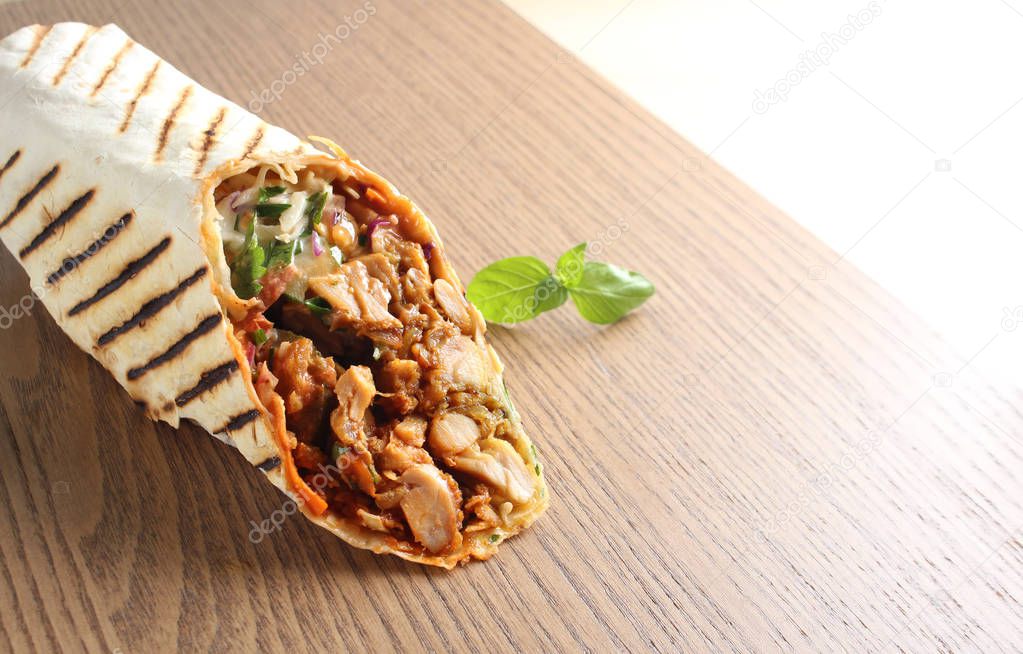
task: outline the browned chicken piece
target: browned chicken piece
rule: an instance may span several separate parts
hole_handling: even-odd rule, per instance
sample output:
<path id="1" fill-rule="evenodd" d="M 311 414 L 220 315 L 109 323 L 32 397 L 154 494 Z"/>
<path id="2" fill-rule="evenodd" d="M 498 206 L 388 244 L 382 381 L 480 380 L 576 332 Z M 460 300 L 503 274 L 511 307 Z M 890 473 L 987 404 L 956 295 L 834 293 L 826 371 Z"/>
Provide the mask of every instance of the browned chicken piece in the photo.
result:
<path id="1" fill-rule="evenodd" d="M 451 458 L 449 462 L 453 469 L 475 477 L 489 484 L 495 490 L 495 494 L 517 504 L 527 502 L 533 494 L 536 478 L 527 468 L 511 444 L 499 438 L 489 438 Z"/>
<path id="2" fill-rule="evenodd" d="M 432 553 L 438 553 L 450 547 L 457 547 L 461 542 L 460 526 L 461 518 L 461 495 L 457 485 L 451 477 L 430 464 L 419 464 L 408 469 L 401 477 L 401 482 L 407 489 L 400 501 L 400 506 L 415 539 Z"/>
<path id="3" fill-rule="evenodd" d="M 337 274 L 309 278 L 308 283 L 310 289 L 328 302 L 334 311 L 332 329 L 351 328 L 361 335 L 382 343 L 396 347 L 400 344 L 401 322 L 387 311 L 392 297 L 392 289 L 397 289 L 397 281 L 393 268 L 383 255 L 374 254 L 361 257 L 344 263 Z"/>
<path id="4" fill-rule="evenodd" d="M 339 443 L 352 451 L 343 460 L 342 475 L 353 483 L 361 490 L 371 496 L 375 494 L 375 473 L 372 457 L 368 449 L 366 433 L 367 410 L 376 393 L 371 372 L 366 366 L 352 366 L 345 371 L 338 380 L 334 390 L 340 404 L 331 415 L 330 420 L 332 429 Z"/>
<path id="5" fill-rule="evenodd" d="M 434 295 L 438 304 L 451 322 L 458 326 L 463 334 L 472 334 L 473 326 L 470 316 L 468 301 L 461 295 L 449 281 L 442 279 L 438 279 L 433 284 Z"/>
<path id="6" fill-rule="evenodd" d="M 303 442 L 299 442 L 293 452 L 294 461 L 298 468 L 310 470 L 319 470 L 321 466 L 325 466 L 327 462 L 327 458 L 323 451 L 316 447 L 310 446 Z"/>
<path id="7" fill-rule="evenodd" d="M 377 376 L 382 394 L 388 394 L 381 398 L 380 403 L 391 408 L 395 412 L 403 416 L 414 410 L 419 402 L 421 369 L 416 361 L 404 359 L 394 359 L 384 364 L 380 369 Z"/>
<path id="8" fill-rule="evenodd" d="M 394 426 L 392 433 L 406 443 L 418 447 L 422 447 L 425 441 L 425 437 L 427 422 L 424 418 L 417 416 L 409 416 Z"/>
<path id="9" fill-rule="evenodd" d="M 480 439 L 480 428 L 473 419 L 465 415 L 448 412 L 434 417 L 431 424 L 429 438 L 429 448 L 432 453 L 440 458 L 447 459 L 452 457 L 467 449 Z"/>
<path id="10" fill-rule="evenodd" d="M 470 391 L 486 394 L 497 395 L 501 390 L 493 387 L 498 373 L 488 351 L 480 347 L 473 339 L 463 335 L 459 334 L 442 339 L 432 351 L 427 351 L 425 364 L 429 369 L 425 376 L 426 383 L 422 397 L 431 409 L 442 403 L 449 392 Z M 424 344 L 429 344 L 431 339 L 427 338 Z"/>
<path id="11" fill-rule="evenodd" d="M 402 525 L 398 520 L 386 515 L 377 515 L 363 509 L 358 509 L 356 512 L 364 526 L 378 532 L 400 532 L 402 529 Z"/>
<path id="12" fill-rule="evenodd" d="M 393 472 L 399 475 L 415 464 L 432 463 L 431 457 L 424 449 L 406 444 L 393 435 L 378 457 L 380 471 L 385 472 Z"/>
<path id="13" fill-rule="evenodd" d="M 338 379 L 334 389 L 340 403 L 339 407 L 332 416 L 332 423 L 338 435 L 347 434 L 361 433 L 366 412 L 372 402 L 376 392 L 372 374 L 369 368 L 365 366 L 350 366 Z"/>
<path id="14" fill-rule="evenodd" d="M 398 293 L 399 282 L 395 266 L 393 262 L 395 258 L 393 254 L 375 253 L 361 256 L 349 261 L 349 263 L 357 262 L 362 264 L 366 269 L 368 275 L 384 284 L 385 289 L 390 293 L 392 298 L 397 297 Z"/>
<path id="15" fill-rule="evenodd" d="M 304 337 L 280 343 L 272 362 L 272 371 L 279 381 L 275 390 L 284 400 L 289 429 L 294 432 L 300 442 L 313 443 L 318 437 L 332 389 L 337 382 L 336 370 L 331 359 L 320 356 L 310 339 Z"/>
<path id="16" fill-rule="evenodd" d="M 438 354 L 438 361 L 434 377 L 443 378 L 456 388 L 465 389 L 483 390 L 488 386 L 493 376 L 493 371 L 490 365 L 489 357 L 471 338 L 464 336 L 459 336 L 446 342 Z"/>
<path id="17" fill-rule="evenodd" d="M 475 514 L 480 521 L 481 526 L 489 527 L 497 525 L 500 521 L 498 516 L 490 504 L 491 498 L 488 488 L 483 484 L 478 484 L 473 490 L 473 494 L 464 504 L 464 511 Z"/>
<path id="18" fill-rule="evenodd" d="M 429 265 L 425 258 L 422 246 L 415 242 L 400 240 L 395 245 L 395 250 L 399 257 L 400 265 L 400 269 L 408 271 L 415 270 L 420 273 L 429 274 Z"/>
<path id="19" fill-rule="evenodd" d="M 429 302 L 431 290 L 430 278 L 428 273 L 415 269 L 410 269 L 402 276 L 401 285 L 403 296 L 408 302 L 419 304 Z"/>

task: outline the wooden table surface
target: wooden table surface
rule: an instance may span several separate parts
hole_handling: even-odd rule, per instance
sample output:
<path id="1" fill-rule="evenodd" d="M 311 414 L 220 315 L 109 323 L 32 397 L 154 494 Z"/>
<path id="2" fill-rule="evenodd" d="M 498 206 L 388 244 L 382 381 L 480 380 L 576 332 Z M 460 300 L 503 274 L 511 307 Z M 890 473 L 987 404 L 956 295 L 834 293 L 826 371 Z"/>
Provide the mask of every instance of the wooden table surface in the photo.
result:
<path id="1" fill-rule="evenodd" d="M 1019 651 L 1023 644 L 1023 512 L 1021 391 L 987 382 L 970 369 L 975 352 L 954 353 L 887 294 L 725 171 L 493 0 L 291 2 L 189 1 L 139 4 L 117 0 L 36 0 L 0 6 L 0 33 L 33 22 L 112 22 L 210 88 L 245 105 L 265 87 L 282 91 L 260 115 L 297 133 L 330 135 L 417 200 L 437 224 L 464 278 L 495 258 L 528 253 L 550 259 L 581 240 L 600 241 L 606 259 L 640 270 L 656 282 L 659 293 L 636 314 L 609 329 L 587 325 L 568 307 L 513 329 L 493 328 L 515 401 L 545 461 L 553 500 L 548 514 L 489 561 L 445 572 L 355 550 L 297 518 L 254 545 L 249 530 L 282 505 L 282 499 L 240 456 L 191 425 L 177 430 L 147 421 L 107 373 L 68 341 L 38 304 L 29 317 L 0 321 L 0 578 L 0 647 L 17 651 L 384 651 L 388 650 L 525 651 L 628 650 L 699 651 Z M 27 296 L 27 278 L 6 251 L 0 257 L 0 306 L 7 310 Z M 348 36 L 299 76 L 284 73 L 348 15 Z M 995 316 L 991 341 L 1007 336 Z"/>

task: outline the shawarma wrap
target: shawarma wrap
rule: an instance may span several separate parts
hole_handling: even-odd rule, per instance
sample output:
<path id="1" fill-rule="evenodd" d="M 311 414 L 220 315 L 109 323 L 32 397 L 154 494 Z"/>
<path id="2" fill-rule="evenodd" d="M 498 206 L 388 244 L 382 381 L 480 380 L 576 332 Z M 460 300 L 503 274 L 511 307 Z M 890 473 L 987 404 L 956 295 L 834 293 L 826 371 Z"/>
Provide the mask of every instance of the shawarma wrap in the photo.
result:
<path id="1" fill-rule="evenodd" d="M 328 154 L 210 92 L 131 39 L 117 27 L 66 23 L 24 28 L 0 41 L 0 238 L 29 274 L 33 290 L 69 337 L 110 371 L 150 417 L 176 425 L 185 417 L 234 447 L 274 485 L 295 500 L 306 517 L 357 547 L 446 568 L 473 558 L 487 559 L 501 541 L 530 525 L 548 505 L 541 466 L 504 387 L 501 362 L 485 337 L 486 322 L 468 301 L 432 223 L 390 184 L 325 140 Z"/>

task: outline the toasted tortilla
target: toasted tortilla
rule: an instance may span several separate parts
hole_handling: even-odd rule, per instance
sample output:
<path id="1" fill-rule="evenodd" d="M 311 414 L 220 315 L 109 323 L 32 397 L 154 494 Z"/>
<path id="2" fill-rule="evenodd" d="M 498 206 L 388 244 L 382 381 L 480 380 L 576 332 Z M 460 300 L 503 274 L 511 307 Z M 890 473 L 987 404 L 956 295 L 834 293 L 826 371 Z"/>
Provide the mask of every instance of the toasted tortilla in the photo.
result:
<path id="1" fill-rule="evenodd" d="M 213 189 L 227 177 L 261 164 L 275 164 L 283 171 L 296 171 L 309 166 L 334 167 L 378 192 L 408 234 L 419 234 L 433 245 L 430 274 L 462 290 L 432 223 L 393 186 L 339 150 L 328 154 L 200 86 L 112 24 L 99 28 L 77 23 L 25 27 L 0 42 L 0 239 L 27 271 L 35 294 L 69 337 L 104 366 L 151 417 L 177 426 L 184 417 L 235 448 L 273 484 L 294 500 L 308 518 L 354 546 L 448 569 L 471 558 L 487 559 L 504 539 L 530 525 L 547 507 L 546 487 L 533 449 L 509 401 L 506 409 L 515 421 L 511 445 L 527 467 L 539 475 L 532 498 L 507 512 L 499 526 L 467 533 L 456 549 L 438 554 L 405 546 L 392 537 L 330 512 L 314 515 L 284 477 L 280 433 L 273 416 L 257 397 L 246 356 L 224 312 L 229 303 L 218 234 L 213 226 Z M 501 366 L 491 346 L 484 346 L 499 372 Z"/>

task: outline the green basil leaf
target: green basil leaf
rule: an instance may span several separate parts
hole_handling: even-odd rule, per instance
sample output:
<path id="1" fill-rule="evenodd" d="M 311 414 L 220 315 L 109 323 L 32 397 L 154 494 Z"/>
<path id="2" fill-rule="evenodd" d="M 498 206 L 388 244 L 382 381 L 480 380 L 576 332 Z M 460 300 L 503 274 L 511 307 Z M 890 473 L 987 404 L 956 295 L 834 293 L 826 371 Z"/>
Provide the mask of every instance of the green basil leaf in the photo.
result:
<path id="1" fill-rule="evenodd" d="M 260 346 L 267 342 L 268 338 L 264 330 L 262 329 L 257 329 L 251 333 L 251 337 L 253 342 L 256 346 Z"/>
<path id="2" fill-rule="evenodd" d="M 536 315 L 559 307 L 568 299 L 568 291 L 555 276 L 549 275 L 535 287 L 534 298 L 537 308 Z"/>
<path id="3" fill-rule="evenodd" d="M 584 267 L 585 252 L 587 243 L 583 242 L 564 253 L 557 262 L 555 275 L 563 286 L 567 288 L 572 288 L 576 286 L 582 278 Z"/>
<path id="4" fill-rule="evenodd" d="M 581 315 L 586 319 L 597 324 L 607 324 L 615 322 L 640 305 L 655 292 L 653 284 L 640 274 L 614 265 L 598 262 L 586 262 L 584 267 L 582 276 L 577 285 L 568 291 Z"/>
<path id="5" fill-rule="evenodd" d="M 265 264 L 266 253 L 257 240 L 254 232 L 255 222 L 251 221 L 249 225 L 240 253 L 233 265 L 232 285 L 237 295 L 243 299 L 249 299 L 259 294 L 262 290 L 262 286 L 259 281 L 267 271 Z"/>
<path id="6" fill-rule="evenodd" d="M 256 216 L 262 218 L 279 218 L 284 211 L 291 207 L 291 203 L 260 203 L 255 206 Z"/>
<path id="7" fill-rule="evenodd" d="M 535 257 L 524 256 L 503 259 L 491 264 L 478 272 L 467 287 L 467 297 L 480 311 L 488 321 L 500 323 L 517 323 L 533 318 L 544 310 L 551 307 L 538 301 L 537 287 L 553 278 L 547 265 Z"/>

